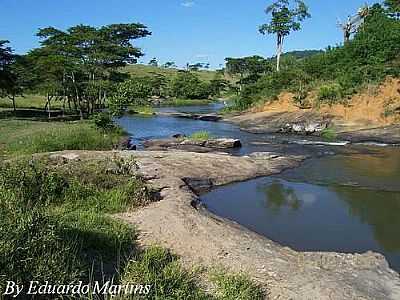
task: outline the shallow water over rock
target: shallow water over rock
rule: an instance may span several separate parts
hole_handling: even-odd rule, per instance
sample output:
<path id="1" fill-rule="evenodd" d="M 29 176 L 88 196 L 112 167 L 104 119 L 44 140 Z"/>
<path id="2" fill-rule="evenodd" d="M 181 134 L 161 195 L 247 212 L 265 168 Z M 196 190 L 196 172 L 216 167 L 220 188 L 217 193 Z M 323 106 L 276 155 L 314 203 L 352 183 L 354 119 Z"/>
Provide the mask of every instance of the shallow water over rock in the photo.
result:
<path id="1" fill-rule="evenodd" d="M 372 250 L 384 254 L 393 268 L 400 272 L 400 147 L 379 147 L 350 145 L 344 141 L 336 144 L 321 143 L 318 137 L 305 137 L 274 134 L 254 134 L 242 131 L 238 126 L 224 122 L 210 122 L 164 116 L 143 117 L 135 115 L 122 117 L 117 121 L 131 136 L 140 149 L 144 140 L 170 137 L 178 133 L 188 135 L 198 131 L 208 131 L 212 136 L 240 139 L 243 148 L 226 150 L 233 155 L 248 155 L 255 152 L 265 152 L 307 155 L 311 158 L 299 168 L 287 171 L 278 176 L 257 179 L 220 188 L 202 196 L 202 200 L 213 213 L 233 220 L 275 241 L 298 250 L 325 251 L 360 253 Z M 166 108 L 160 108 L 162 112 L 179 112 L 201 114 L 213 113 L 222 107 L 218 104 L 209 106 Z"/>

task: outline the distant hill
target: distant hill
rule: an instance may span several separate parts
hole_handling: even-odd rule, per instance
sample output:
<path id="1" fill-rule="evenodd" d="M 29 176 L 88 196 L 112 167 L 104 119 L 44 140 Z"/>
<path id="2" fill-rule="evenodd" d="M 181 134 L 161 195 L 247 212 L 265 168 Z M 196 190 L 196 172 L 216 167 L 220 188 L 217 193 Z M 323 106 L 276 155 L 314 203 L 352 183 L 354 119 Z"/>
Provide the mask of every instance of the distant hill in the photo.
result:
<path id="1" fill-rule="evenodd" d="M 171 68 L 165 68 L 146 65 L 140 64 L 137 64 L 133 65 L 129 65 L 124 68 L 124 71 L 134 76 L 142 77 L 143 76 L 151 76 L 155 74 L 159 74 L 164 75 L 168 77 L 172 77 L 176 75 L 178 73 L 179 69 Z M 201 80 L 208 81 L 210 81 L 214 78 L 216 71 L 202 70 L 200 71 L 195 71 L 193 72 L 199 76 Z"/>
<path id="2" fill-rule="evenodd" d="M 298 59 L 301 59 L 309 57 L 314 55 L 319 54 L 325 52 L 322 50 L 299 50 L 295 51 L 292 51 L 284 53 L 283 56 L 292 56 Z"/>

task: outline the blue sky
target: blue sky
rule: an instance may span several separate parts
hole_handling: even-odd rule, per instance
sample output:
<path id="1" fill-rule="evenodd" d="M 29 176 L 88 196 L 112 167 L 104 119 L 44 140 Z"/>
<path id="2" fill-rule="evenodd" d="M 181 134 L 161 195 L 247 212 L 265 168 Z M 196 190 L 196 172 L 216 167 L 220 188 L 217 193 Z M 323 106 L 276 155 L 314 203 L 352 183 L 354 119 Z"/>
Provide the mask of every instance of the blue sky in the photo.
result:
<path id="1" fill-rule="evenodd" d="M 35 34 L 38 28 L 52 26 L 62 29 L 78 24 L 98 26 L 114 23 L 140 22 L 148 26 L 154 35 L 134 43 L 142 48 L 146 56 L 140 60 L 147 63 L 154 56 L 161 62 L 174 61 L 181 66 L 189 62 L 210 62 L 214 69 L 224 62 L 224 57 L 236 57 L 252 55 L 272 56 L 275 51 L 275 38 L 271 36 L 263 36 L 258 33 L 258 26 L 266 20 L 264 8 L 273 1 L 266 0 L 118 0 L 0 0 L 0 39 L 8 39 L 17 53 L 24 53 L 39 44 Z M 294 33 L 286 41 L 285 50 L 322 49 L 329 45 L 334 45 L 342 41 L 342 34 L 336 24 L 339 18 L 344 19 L 364 4 L 378 2 L 371 0 L 338 0 L 332 1 L 306 0 L 313 18 L 306 21 L 301 32 Z"/>

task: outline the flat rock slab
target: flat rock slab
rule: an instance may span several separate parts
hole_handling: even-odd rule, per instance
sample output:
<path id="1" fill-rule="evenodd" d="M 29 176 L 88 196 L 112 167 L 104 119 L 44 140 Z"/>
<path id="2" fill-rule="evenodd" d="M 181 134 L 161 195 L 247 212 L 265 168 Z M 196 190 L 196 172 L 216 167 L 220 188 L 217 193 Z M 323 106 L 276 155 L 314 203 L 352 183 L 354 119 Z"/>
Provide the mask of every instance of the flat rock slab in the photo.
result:
<path id="1" fill-rule="evenodd" d="M 221 120 L 223 118 L 215 114 L 192 114 L 188 113 L 172 112 L 159 112 L 155 114 L 157 115 L 164 116 L 168 116 L 178 118 L 182 118 L 196 120 L 213 122 L 217 122 Z"/>
<path id="2" fill-rule="evenodd" d="M 399 274 L 390 269 L 383 255 L 370 252 L 363 254 L 351 254 L 308 252 L 298 252 L 282 246 L 235 223 L 216 216 L 197 205 L 199 198 L 194 192 L 212 187 L 261 176 L 265 176 L 278 173 L 284 169 L 298 166 L 305 157 L 289 156 L 285 157 L 272 153 L 258 153 L 250 157 L 235 157 L 224 155 L 181 152 L 149 152 L 145 151 L 131 152 L 97 152 L 73 151 L 73 152 L 60 152 L 60 156 L 70 153 L 78 155 L 80 160 L 107 159 L 117 156 L 124 158 L 134 158 L 137 163 L 139 173 L 152 185 L 161 191 L 162 200 L 139 210 L 114 216 L 137 227 L 139 231 L 139 242 L 143 245 L 157 244 L 171 249 L 181 257 L 184 263 L 191 265 L 202 265 L 208 267 L 221 266 L 236 272 L 246 272 L 268 290 L 268 299 L 304 299 L 317 300 L 370 299 L 383 299 L 400 300 L 400 279 Z"/>
<path id="3" fill-rule="evenodd" d="M 143 143 L 143 146 L 148 150 L 165 150 L 172 149 L 203 153 L 210 152 L 214 152 L 217 150 L 222 150 L 238 148 L 242 146 L 240 140 L 236 139 L 223 138 L 219 139 L 197 140 L 182 138 L 169 138 L 167 139 L 160 139 L 148 140 Z"/>

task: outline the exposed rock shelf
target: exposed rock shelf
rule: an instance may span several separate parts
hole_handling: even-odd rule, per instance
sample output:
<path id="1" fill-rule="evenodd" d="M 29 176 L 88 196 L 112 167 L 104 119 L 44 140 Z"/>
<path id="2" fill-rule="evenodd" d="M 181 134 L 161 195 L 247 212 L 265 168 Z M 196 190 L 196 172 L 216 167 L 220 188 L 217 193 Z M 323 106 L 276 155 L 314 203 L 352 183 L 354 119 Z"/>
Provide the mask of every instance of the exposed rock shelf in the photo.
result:
<path id="1" fill-rule="evenodd" d="M 143 146 L 148 150 L 169 150 L 171 149 L 188 151 L 197 152 L 203 153 L 236 148 L 240 148 L 242 145 L 239 139 L 235 139 L 223 138 L 215 139 L 201 140 L 197 140 L 189 139 L 176 134 L 177 138 L 159 139 L 148 140 L 143 143 Z"/>
<path id="2" fill-rule="evenodd" d="M 173 112 L 157 112 L 156 115 L 161 116 L 167 116 L 172 117 L 189 119 L 196 120 L 213 122 L 217 122 L 221 120 L 223 118 L 215 114 L 193 114 L 189 113 Z"/>
<path id="3" fill-rule="evenodd" d="M 383 255 L 370 252 L 365 254 L 313 253 L 293 251 L 227 220 L 217 217 L 198 206 L 199 198 L 194 192 L 237 181 L 241 181 L 260 176 L 266 176 L 280 172 L 284 169 L 298 166 L 304 158 L 299 156 L 283 156 L 272 153 L 257 153 L 250 157 L 235 157 L 224 155 L 181 152 L 90 152 L 68 151 L 51 155 L 84 160 L 89 159 L 108 159 L 116 155 L 126 158 L 135 158 L 138 168 L 135 172 L 139 172 L 151 185 L 160 190 L 162 200 L 140 210 L 117 215 L 116 217 L 136 226 L 140 233 L 139 240 L 142 245 L 158 244 L 169 248 L 182 257 L 183 261 L 188 264 L 211 266 L 222 266 L 236 272 L 245 271 L 269 290 L 269 299 L 372 299 L 400 299 L 400 279 L 398 274 L 390 269 Z"/>

